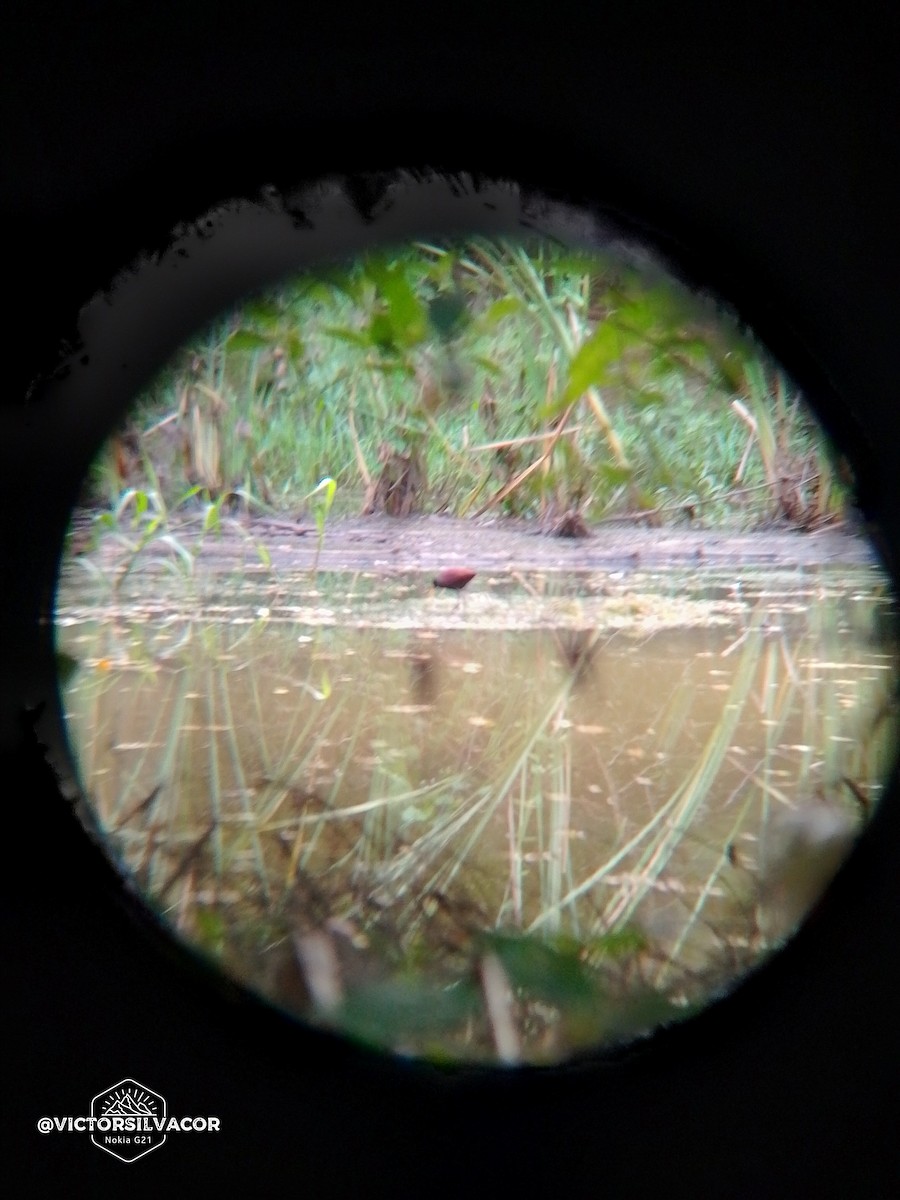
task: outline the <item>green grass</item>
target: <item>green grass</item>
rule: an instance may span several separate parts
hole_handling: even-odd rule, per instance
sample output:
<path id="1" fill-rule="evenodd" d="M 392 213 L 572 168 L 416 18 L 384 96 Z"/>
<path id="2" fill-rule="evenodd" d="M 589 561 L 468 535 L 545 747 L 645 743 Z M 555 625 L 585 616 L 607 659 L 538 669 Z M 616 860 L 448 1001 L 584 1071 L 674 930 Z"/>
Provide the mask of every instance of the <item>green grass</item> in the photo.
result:
<path id="1" fill-rule="evenodd" d="M 606 256 L 575 253 L 550 244 L 474 241 L 402 247 L 284 285 L 224 316 L 177 356 L 135 404 L 117 454 L 112 446 L 95 464 L 90 485 L 96 497 L 115 508 L 128 487 L 157 495 L 160 506 L 172 511 L 199 497 L 209 503 L 233 495 L 258 512 L 300 513 L 322 478 L 335 480 L 334 515 L 358 512 L 381 478 L 403 457 L 415 465 L 413 508 L 469 515 L 487 508 L 529 517 L 575 508 L 588 519 L 656 508 L 661 521 L 683 520 L 687 505 L 703 524 L 745 526 L 787 514 L 778 492 L 778 477 L 796 480 L 801 497 L 794 518 L 827 519 L 843 505 L 825 442 L 793 388 L 727 313 Z"/>

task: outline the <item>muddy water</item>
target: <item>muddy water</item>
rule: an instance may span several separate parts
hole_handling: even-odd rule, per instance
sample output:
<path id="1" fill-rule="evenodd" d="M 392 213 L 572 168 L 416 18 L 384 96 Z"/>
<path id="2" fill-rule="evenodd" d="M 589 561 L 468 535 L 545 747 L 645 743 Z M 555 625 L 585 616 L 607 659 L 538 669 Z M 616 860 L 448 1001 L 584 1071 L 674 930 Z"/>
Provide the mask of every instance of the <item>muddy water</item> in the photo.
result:
<path id="1" fill-rule="evenodd" d="M 459 597 L 431 593 L 427 578 L 336 573 L 281 581 L 275 589 L 138 578 L 113 594 L 94 579 L 63 583 L 58 604 L 58 644 L 80 664 L 63 694 L 69 737 L 82 785 L 106 845 L 177 934 L 289 1010 L 401 1051 L 469 1058 L 548 1059 L 643 1028 L 697 1003 L 777 945 L 815 899 L 880 797 L 894 743 L 894 624 L 885 579 L 874 566 L 775 573 L 696 571 L 481 576 Z"/>

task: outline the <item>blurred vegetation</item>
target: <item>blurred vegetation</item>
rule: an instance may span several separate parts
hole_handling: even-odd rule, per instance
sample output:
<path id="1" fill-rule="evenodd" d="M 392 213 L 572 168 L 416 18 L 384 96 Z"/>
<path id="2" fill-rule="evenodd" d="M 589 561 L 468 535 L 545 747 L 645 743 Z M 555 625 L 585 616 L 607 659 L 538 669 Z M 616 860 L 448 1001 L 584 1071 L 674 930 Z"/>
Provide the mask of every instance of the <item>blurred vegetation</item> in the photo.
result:
<path id="1" fill-rule="evenodd" d="M 778 521 L 797 528 L 815 528 L 842 515 L 850 479 L 846 465 L 837 471 L 823 436 L 795 388 L 727 314 L 667 280 L 607 255 L 569 250 L 547 242 L 470 240 L 461 243 L 423 244 L 370 253 L 346 267 L 324 269 L 252 298 L 186 345 L 134 407 L 95 464 L 85 489 L 85 504 L 117 507 L 126 495 L 143 494 L 154 511 L 168 514 L 197 503 L 300 516 L 321 479 L 333 479 L 335 514 L 441 512 L 470 517 L 489 511 L 538 520 L 545 531 L 575 537 L 604 517 L 746 529 Z"/>
<path id="2" fill-rule="evenodd" d="M 438 645 L 378 642 L 366 661 L 315 626 L 298 638 L 300 601 L 313 613 L 331 600 L 318 557 L 333 515 L 440 513 L 521 517 L 549 535 L 579 537 L 604 520 L 723 529 L 818 528 L 843 517 L 853 483 L 794 386 L 727 313 L 656 272 L 613 257 L 545 242 L 471 240 L 380 250 L 252 297 L 187 343 L 134 406 L 93 466 L 82 499 L 95 518 L 74 522 L 69 547 L 108 610 L 72 603 L 56 658 L 83 781 L 115 857 L 172 931 L 280 1007 L 372 1045 L 439 1061 L 546 1062 L 628 1039 L 689 1014 L 760 961 L 808 910 L 866 818 L 894 744 L 880 714 L 872 734 L 847 736 L 848 696 L 818 674 L 821 629 L 839 621 L 817 598 L 801 643 L 786 639 L 781 608 L 749 607 L 721 659 L 741 648 L 732 671 L 710 670 L 727 701 L 708 726 L 702 685 L 659 695 L 627 744 L 578 698 L 615 633 L 591 623 L 590 594 L 555 614 L 553 658 L 531 658 L 517 675 L 497 670 L 496 698 L 481 675 L 473 698 L 456 681 L 447 689 L 463 732 L 430 723 L 442 661 Z M 310 582 L 282 576 L 241 616 L 238 582 L 210 619 L 196 562 L 199 549 L 228 512 L 303 521 L 318 538 Z M 116 568 L 85 553 L 87 524 L 122 544 Z M 892 713 L 879 673 L 860 683 L 857 707 Z M 601 586 L 606 621 L 622 600 L 632 631 L 642 609 L 625 582 L 621 597 Z M 285 642 L 262 636 L 289 586 Z M 268 569 L 272 563 L 256 526 L 230 521 Z M 590 740 L 600 775 L 586 776 L 570 729 Z M 588 841 L 598 807 L 616 827 L 608 843 Z M 335 608 L 365 612 L 357 579 Z M 758 750 L 757 768 L 741 768 L 747 736 Z M 172 518 L 200 513 L 186 541 Z M 521 589 L 522 608 L 545 599 L 531 584 Z M 401 665 L 395 678 L 374 671 L 383 657 Z M 769 822 L 775 803 L 789 808 L 792 823 Z M 165 551 L 144 575 L 148 544 Z M 519 603 L 510 591 L 496 599 L 506 614 Z M 679 766 L 678 739 L 694 747 Z"/>

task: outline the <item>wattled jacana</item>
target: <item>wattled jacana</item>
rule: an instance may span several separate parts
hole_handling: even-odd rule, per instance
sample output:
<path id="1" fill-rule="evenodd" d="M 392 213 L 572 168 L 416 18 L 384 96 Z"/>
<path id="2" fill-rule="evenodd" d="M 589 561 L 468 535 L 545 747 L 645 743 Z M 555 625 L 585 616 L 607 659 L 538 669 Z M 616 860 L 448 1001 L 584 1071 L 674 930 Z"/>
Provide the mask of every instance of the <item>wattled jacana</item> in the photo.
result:
<path id="1" fill-rule="evenodd" d="M 445 567 L 438 571 L 433 580 L 433 587 L 457 591 L 461 591 L 475 576 L 476 572 L 467 568 L 453 567 Z"/>

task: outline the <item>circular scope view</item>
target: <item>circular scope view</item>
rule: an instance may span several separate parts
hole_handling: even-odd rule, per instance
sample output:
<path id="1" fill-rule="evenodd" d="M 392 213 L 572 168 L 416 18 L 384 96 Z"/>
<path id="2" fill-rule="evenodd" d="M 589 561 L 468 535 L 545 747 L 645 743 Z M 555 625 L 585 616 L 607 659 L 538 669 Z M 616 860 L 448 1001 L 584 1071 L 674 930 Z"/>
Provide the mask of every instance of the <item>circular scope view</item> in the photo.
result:
<path id="1" fill-rule="evenodd" d="M 850 465 L 833 452 L 795 385 L 725 313 L 624 257 L 543 240 L 473 238 L 403 244 L 287 281 L 233 309 L 183 348 L 141 396 L 94 464 L 71 522 L 54 615 L 63 707 L 71 753 L 95 833 L 172 935 L 284 1011 L 382 1050 L 439 1062 L 552 1063 L 637 1037 L 700 1010 L 783 943 L 812 909 L 877 805 L 894 755 L 896 666 L 892 590 L 855 506 Z"/>

